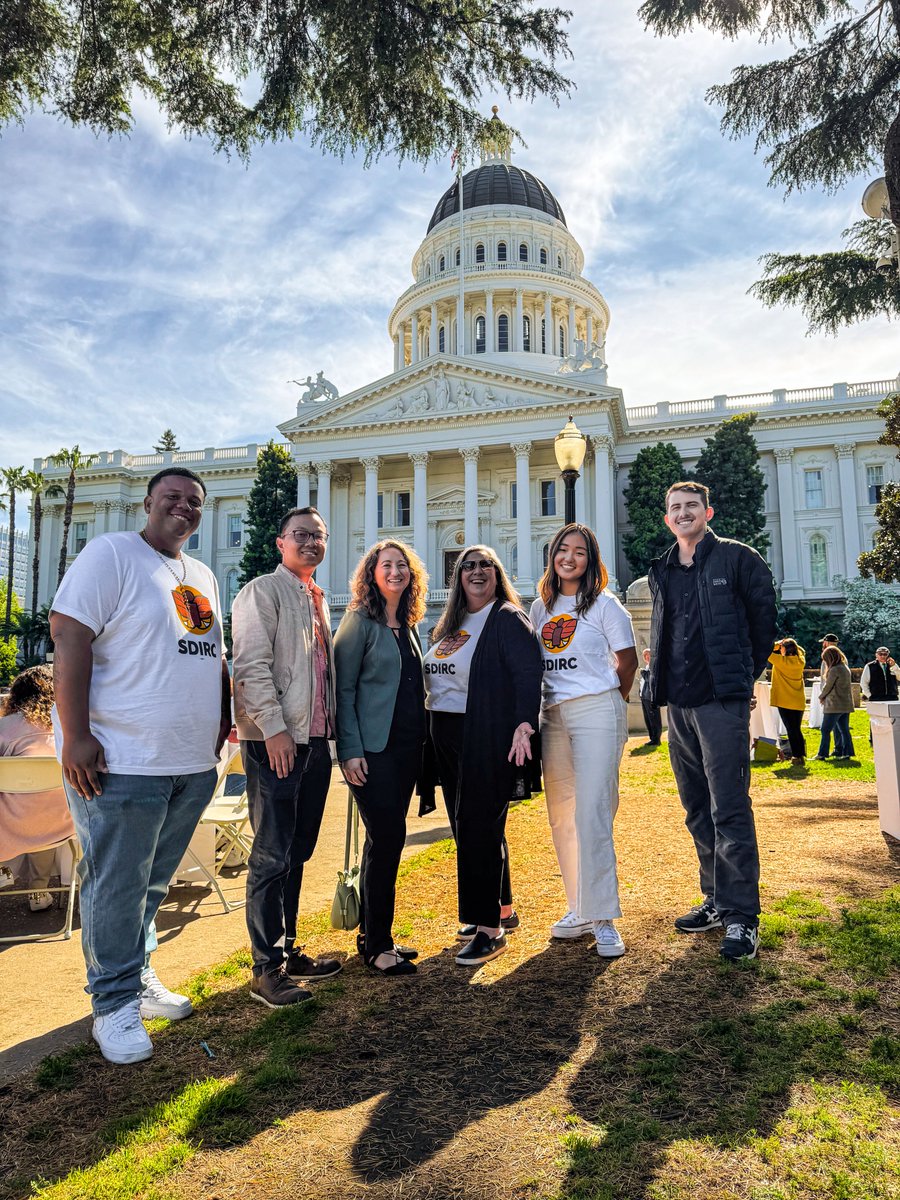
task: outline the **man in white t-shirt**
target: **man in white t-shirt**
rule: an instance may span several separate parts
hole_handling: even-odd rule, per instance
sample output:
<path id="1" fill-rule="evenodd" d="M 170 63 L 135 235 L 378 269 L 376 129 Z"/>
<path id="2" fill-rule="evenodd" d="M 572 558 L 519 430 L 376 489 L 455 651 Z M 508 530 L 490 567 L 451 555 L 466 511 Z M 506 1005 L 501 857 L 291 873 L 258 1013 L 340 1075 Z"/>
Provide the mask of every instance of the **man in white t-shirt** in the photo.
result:
<path id="1" fill-rule="evenodd" d="M 53 601 L 50 622 L 54 645 L 55 733 L 67 797 L 83 852 L 80 865 L 82 938 L 94 1016 L 93 1035 L 107 1061 L 129 1064 L 150 1057 L 153 1048 L 140 1017 L 182 1018 L 192 1011 L 189 999 L 166 989 L 150 966 L 149 955 L 156 947 L 154 917 L 215 785 L 217 757 L 231 726 L 230 683 L 224 659 L 218 588 L 211 570 L 180 551 L 200 523 L 206 487 L 189 469 L 172 467 L 150 479 L 143 507 L 148 518 L 143 531 L 105 534 L 91 540 L 70 567 Z"/>

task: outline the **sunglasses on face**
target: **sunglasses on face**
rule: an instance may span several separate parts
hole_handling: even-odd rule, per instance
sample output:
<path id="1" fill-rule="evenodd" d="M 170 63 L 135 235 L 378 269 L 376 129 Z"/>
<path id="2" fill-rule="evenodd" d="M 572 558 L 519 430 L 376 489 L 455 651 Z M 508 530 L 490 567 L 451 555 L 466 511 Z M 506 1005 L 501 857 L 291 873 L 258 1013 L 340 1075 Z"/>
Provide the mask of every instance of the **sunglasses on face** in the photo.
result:
<path id="1" fill-rule="evenodd" d="M 282 535 L 285 537 L 292 537 L 298 545 L 302 546 L 314 542 L 320 545 L 326 544 L 329 536 L 327 533 L 316 532 L 312 532 L 304 530 L 292 530 Z"/>
<path id="2" fill-rule="evenodd" d="M 488 560 L 483 559 L 481 560 L 466 560 L 459 565 L 462 572 L 471 572 L 478 568 L 485 570 L 490 569 L 495 569 L 495 564 Z"/>

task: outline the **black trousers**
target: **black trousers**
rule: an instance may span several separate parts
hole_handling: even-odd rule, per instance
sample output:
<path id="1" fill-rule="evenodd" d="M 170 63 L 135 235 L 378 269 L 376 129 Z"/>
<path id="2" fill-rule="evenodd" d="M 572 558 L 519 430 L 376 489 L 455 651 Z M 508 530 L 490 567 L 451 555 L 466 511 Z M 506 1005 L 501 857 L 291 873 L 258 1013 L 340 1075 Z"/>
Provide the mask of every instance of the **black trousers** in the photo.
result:
<path id="1" fill-rule="evenodd" d="M 649 698 L 641 696 L 641 703 L 644 720 L 650 742 L 657 745 L 661 742 L 662 724 L 660 708 L 650 702 Z"/>
<path id="2" fill-rule="evenodd" d="M 431 731 L 442 789 L 452 833 L 457 846 L 457 860 L 459 919 L 464 923 L 497 928 L 500 923 L 500 906 L 513 905 L 509 867 L 509 853 L 505 835 L 505 823 L 511 796 L 494 797 L 481 793 L 471 798 L 461 794 L 459 783 L 459 766 L 463 740 L 464 714 L 431 712 Z"/>
<path id="3" fill-rule="evenodd" d="M 422 755 L 422 741 L 417 738 L 393 741 L 381 752 L 364 752 L 369 774 L 363 787 L 351 785 L 366 833 L 361 861 L 361 891 L 362 907 L 361 926 L 365 934 L 365 957 L 367 962 L 393 948 L 392 924 L 394 915 L 397 874 L 406 837 L 406 819 Z"/>
<path id="4" fill-rule="evenodd" d="M 807 751 L 805 738 L 801 730 L 803 711 L 779 707 L 778 711 L 786 730 L 792 757 L 798 757 L 805 758 Z"/>
<path id="5" fill-rule="evenodd" d="M 269 765 L 265 741 L 241 741 L 241 749 L 246 774 L 250 821 L 254 834 L 253 846 L 249 857 L 246 890 L 246 916 L 255 973 L 276 970 L 284 962 L 284 940 L 294 941 L 304 863 L 311 857 L 316 845 L 331 777 L 332 765 L 328 742 L 325 738 L 312 738 L 308 747 L 298 746 L 294 768 L 285 779 L 279 779 Z"/>

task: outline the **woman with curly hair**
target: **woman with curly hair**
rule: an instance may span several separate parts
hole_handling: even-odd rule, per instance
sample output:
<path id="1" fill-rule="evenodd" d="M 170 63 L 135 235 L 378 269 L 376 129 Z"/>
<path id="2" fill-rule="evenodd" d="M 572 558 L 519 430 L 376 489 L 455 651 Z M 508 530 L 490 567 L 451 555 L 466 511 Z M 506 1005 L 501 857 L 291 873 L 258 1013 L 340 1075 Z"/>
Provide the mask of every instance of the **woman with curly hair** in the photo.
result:
<path id="1" fill-rule="evenodd" d="M 389 539 L 372 545 L 358 565 L 351 580 L 351 599 L 334 639 L 337 686 L 337 753 L 343 773 L 355 797 L 366 832 L 362 861 L 363 954 L 367 966 L 384 975 L 395 977 L 415 974 L 414 953 L 396 948 L 392 934 L 396 879 L 406 835 L 406 814 L 421 766 L 426 732 L 421 646 L 416 626 L 425 614 L 427 574 L 423 563 L 410 547 Z"/>
<path id="2" fill-rule="evenodd" d="M 74 828 L 66 801 L 64 789 L 60 787 L 44 792 L 25 795 L 0 792 L 0 845 L 15 847 L 17 854 L 25 853 L 33 890 L 28 897 L 31 912 L 43 911 L 52 905 L 52 897 L 47 888 L 54 863 L 56 850 L 43 851 L 39 848 L 74 837 Z M 51 721 L 51 711 L 54 701 L 52 670 L 47 666 L 36 666 L 23 671 L 13 680 L 9 693 L 4 699 L 0 721 L 0 756 L 56 756 Z"/>

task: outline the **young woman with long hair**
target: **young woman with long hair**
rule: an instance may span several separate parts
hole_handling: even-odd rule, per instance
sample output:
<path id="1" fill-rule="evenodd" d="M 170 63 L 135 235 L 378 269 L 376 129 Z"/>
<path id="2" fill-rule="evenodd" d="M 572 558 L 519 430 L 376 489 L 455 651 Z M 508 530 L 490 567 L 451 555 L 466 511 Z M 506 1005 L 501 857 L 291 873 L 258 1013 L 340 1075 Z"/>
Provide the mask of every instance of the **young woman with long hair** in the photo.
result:
<path id="1" fill-rule="evenodd" d="M 787 637 L 776 642 L 769 660 L 771 667 L 771 705 L 776 707 L 787 732 L 793 764 L 804 765 L 806 756 L 806 742 L 802 733 L 801 724 L 806 702 L 804 684 L 805 652 L 793 638 Z"/>

